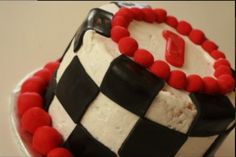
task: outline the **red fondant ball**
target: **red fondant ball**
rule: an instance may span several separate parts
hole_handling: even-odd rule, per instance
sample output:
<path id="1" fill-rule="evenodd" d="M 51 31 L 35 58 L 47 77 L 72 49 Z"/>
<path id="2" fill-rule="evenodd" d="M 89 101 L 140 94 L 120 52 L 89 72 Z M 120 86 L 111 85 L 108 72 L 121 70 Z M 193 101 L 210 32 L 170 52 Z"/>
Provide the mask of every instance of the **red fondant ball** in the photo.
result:
<path id="1" fill-rule="evenodd" d="M 32 134 L 33 134 L 38 127 L 43 126 L 50 126 L 51 124 L 51 118 L 47 112 L 42 109 L 37 107 L 32 107 L 34 108 L 31 108 L 24 113 L 21 119 L 21 125 L 22 129 Z"/>
<path id="2" fill-rule="evenodd" d="M 233 75 L 226 75 L 228 74 L 219 76 L 217 81 L 219 86 L 220 92 L 221 94 L 225 94 L 229 92 L 233 91 L 233 90 L 235 86 L 235 81 L 233 77 L 231 76 Z"/>
<path id="3" fill-rule="evenodd" d="M 179 21 L 177 28 L 177 30 L 180 34 L 185 35 L 189 35 L 190 31 L 191 33 L 192 27 L 188 22 L 184 21 Z"/>
<path id="4" fill-rule="evenodd" d="M 194 29 L 190 32 L 189 37 L 189 39 L 194 43 L 200 45 L 205 41 L 205 37 L 204 33 L 200 30 L 196 29 Z"/>
<path id="5" fill-rule="evenodd" d="M 202 47 L 206 52 L 211 53 L 212 51 L 217 49 L 218 47 L 214 42 L 209 40 L 205 40 L 202 44 Z"/>
<path id="6" fill-rule="evenodd" d="M 46 69 L 48 68 L 43 68 L 45 69 L 42 69 L 38 71 L 33 75 L 36 76 L 37 76 L 43 79 L 47 82 L 49 82 L 49 81 L 51 78 L 51 74 L 50 70 Z"/>
<path id="7" fill-rule="evenodd" d="M 118 44 L 119 49 L 122 54 L 129 56 L 133 56 L 135 51 L 137 50 L 138 46 L 138 44 L 136 40 L 130 37 L 125 37 L 121 39 L 120 40 Z"/>
<path id="8" fill-rule="evenodd" d="M 223 65 L 218 66 L 215 70 L 214 75 L 216 77 L 218 77 L 222 75 L 227 74 L 231 75 L 232 73 L 231 68 L 230 70 L 229 66 Z"/>
<path id="9" fill-rule="evenodd" d="M 173 87 L 177 89 L 185 89 L 185 88 L 187 84 L 187 79 L 185 73 L 181 71 L 177 70 L 174 70 L 170 72 L 170 75 L 168 80 L 168 84 Z"/>
<path id="10" fill-rule="evenodd" d="M 59 61 L 53 61 L 48 63 L 43 67 L 47 69 L 52 73 L 59 67 L 60 63 Z"/>
<path id="11" fill-rule="evenodd" d="M 210 77 L 204 77 L 203 80 L 204 88 L 204 92 L 211 95 L 213 94 L 217 94 L 219 90 L 218 84 L 216 80 L 214 78 Z"/>
<path id="12" fill-rule="evenodd" d="M 21 93 L 18 97 L 17 103 L 17 107 L 18 113 L 20 117 L 22 116 L 24 112 L 33 107 L 38 107 L 42 108 L 43 104 L 43 99 L 40 94 L 33 92 L 24 92 L 26 93 Z"/>
<path id="13" fill-rule="evenodd" d="M 113 28 L 115 26 L 121 26 L 126 28 L 129 24 L 129 22 L 122 16 L 115 16 L 112 20 L 112 24 Z"/>
<path id="14" fill-rule="evenodd" d="M 43 79 L 37 76 L 34 76 L 29 78 L 22 84 L 21 89 L 21 93 L 28 92 L 34 92 L 42 94 L 44 91 L 47 85 L 47 82 Z"/>
<path id="15" fill-rule="evenodd" d="M 137 49 L 139 50 L 135 51 L 134 57 L 134 61 L 140 65 L 144 67 L 149 67 L 154 62 L 154 58 L 152 54 L 148 51 L 143 49 Z"/>
<path id="16" fill-rule="evenodd" d="M 117 16 L 121 16 L 125 18 L 128 22 L 131 22 L 132 21 L 134 16 L 132 11 L 130 9 L 126 8 L 122 7 L 124 8 L 122 8 L 114 15 Z"/>
<path id="17" fill-rule="evenodd" d="M 150 8 L 146 8 L 142 9 L 144 15 L 144 19 L 146 22 L 151 23 L 155 22 L 156 18 L 154 11 Z"/>
<path id="18" fill-rule="evenodd" d="M 225 54 L 222 52 L 218 50 L 214 50 L 209 54 L 215 59 L 225 58 Z"/>
<path id="19" fill-rule="evenodd" d="M 201 92 L 203 89 L 203 82 L 201 77 L 197 75 L 189 75 L 187 78 L 187 85 L 186 90 L 190 92 Z"/>
<path id="20" fill-rule="evenodd" d="M 129 9 L 133 12 L 134 18 L 134 19 L 139 21 L 144 19 L 144 14 L 140 8 L 133 8 Z"/>
<path id="21" fill-rule="evenodd" d="M 160 8 L 158 9 L 154 9 L 154 12 L 156 16 L 156 21 L 160 23 L 163 22 L 165 22 L 167 17 L 167 13 L 166 10 Z"/>
<path id="22" fill-rule="evenodd" d="M 47 155 L 49 151 L 50 151 L 55 148 L 61 145 L 63 141 L 62 138 L 62 137 L 58 132 L 58 131 L 51 127 L 47 126 L 41 126 L 43 127 L 39 127 L 35 132 L 33 136 L 32 143 L 33 148 L 38 152 L 43 155 Z"/>
<path id="23" fill-rule="evenodd" d="M 130 34 L 126 28 L 119 26 L 114 26 L 111 30 L 111 37 L 113 41 L 118 42 L 119 42 L 119 41 L 121 38 L 129 36 Z"/>
<path id="24" fill-rule="evenodd" d="M 70 151 L 64 148 L 63 148 L 57 147 L 59 148 L 55 148 L 50 151 L 47 155 L 47 157 L 73 157 L 73 156 Z"/>
<path id="25" fill-rule="evenodd" d="M 230 67 L 231 67 L 231 66 L 228 60 L 221 58 L 215 61 L 217 62 L 214 63 L 214 67 L 216 70 L 219 66 L 224 65 Z"/>
<path id="26" fill-rule="evenodd" d="M 165 62 L 160 60 L 155 61 L 152 65 L 151 64 L 150 70 L 152 73 L 158 77 L 163 78 L 161 79 L 166 79 L 168 78 L 170 73 L 170 69 L 169 65 Z"/>
<path id="27" fill-rule="evenodd" d="M 172 16 L 167 16 L 166 21 L 165 22 L 170 26 L 174 28 L 177 28 L 178 24 L 178 21 L 176 17 Z"/>

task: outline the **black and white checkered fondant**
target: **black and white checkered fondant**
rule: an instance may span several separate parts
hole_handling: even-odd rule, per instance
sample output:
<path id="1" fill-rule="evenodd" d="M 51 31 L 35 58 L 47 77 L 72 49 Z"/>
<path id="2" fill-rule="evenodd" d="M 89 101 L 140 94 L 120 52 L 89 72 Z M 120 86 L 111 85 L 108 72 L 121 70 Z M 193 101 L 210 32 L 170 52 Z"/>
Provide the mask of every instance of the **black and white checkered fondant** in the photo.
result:
<path id="1" fill-rule="evenodd" d="M 96 47 L 100 44 L 99 42 L 90 49 L 90 52 L 86 52 L 81 44 L 89 41 L 83 41 L 82 38 L 87 35 L 90 35 L 85 33 L 91 29 L 102 35 L 105 31 L 104 40 L 109 40 L 109 33 L 102 26 L 103 20 L 101 20 L 98 27 L 95 21 L 91 23 L 88 29 L 84 23 L 80 29 L 86 28 L 81 32 L 76 35 L 63 58 L 60 66 L 54 79 L 51 83 L 51 88 L 49 92 L 56 93 L 51 103 L 48 101 L 48 111 L 52 118 L 54 127 L 62 134 L 65 141 L 64 146 L 71 150 L 74 155 L 80 157 L 147 157 L 198 156 L 211 156 L 219 145 L 234 126 L 234 108 L 232 104 L 226 96 L 211 96 L 202 94 L 190 93 L 186 96 L 196 108 L 197 112 L 195 117 L 190 126 L 186 131 L 181 131 L 166 125 L 161 124 L 151 118 L 147 112 L 152 110 L 153 102 L 158 96 L 161 90 L 166 86 L 164 80 L 158 78 L 137 64 L 127 57 L 122 55 L 114 55 L 107 53 L 103 47 Z M 90 12 L 89 19 L 94 21 L 98 18 L 100 20 L 105 18 L 107 23 L 112 15 L 100 9 L 94 11 Z M 86 62 L 89 57 L 92 62 Z M 94 22 L 97 28 L 93 27 Z M 96 51 L 96 53 L 91 54 L 89 53 Z M 99 66 L 94 69 L 94 65 Z"/>

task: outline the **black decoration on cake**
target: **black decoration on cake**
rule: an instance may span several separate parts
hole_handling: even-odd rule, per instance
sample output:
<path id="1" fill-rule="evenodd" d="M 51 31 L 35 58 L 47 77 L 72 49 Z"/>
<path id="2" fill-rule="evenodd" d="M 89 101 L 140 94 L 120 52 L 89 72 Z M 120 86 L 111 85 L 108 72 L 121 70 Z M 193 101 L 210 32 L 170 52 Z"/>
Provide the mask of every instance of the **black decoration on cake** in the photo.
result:
<path id="1" fill-rule="evenodd" d="M 153 100 L 158 93 L 164 86 L 164 81 L 158 78 L 149 72 L 144 68 L 134 62 L 126 56 L 121 55 L 112 61 L 112 62 L 103 80 L 100 88 L 101 92 L 118 104 L 132 112 L 140 116 L 144 116 L 144 115 L 151 104 Z"/>
<path id="2" fill-rule="evenodd" d="M 79 157 L 116 157 L 116 154 L 109 149 L 98 141 L 92 137 L 86 129 L 80 124 L 78 124 L 68 138 L 65 143 L 64 146 L 70 150 L 71 150 L 74 155 L 74 156 Z"/>
<path id="3" fill-rule="evenodd" d="M 123 1 L 118 1 L 114 2 L 110 2 L 113 3 L 120 8 L 125 7 L 131 8 L 131 7 L 146 8 L 150 8 L 150 6 L 145 4 L 135 3 L 133 3 L 128 1 L 124 2 L 126 1 L 121 2 Z"/>
<path id="4" fill-rule="evenodd" d="M 229 134 L 235 127 L 235 122 L 231 127 L 224 132 L 221 133 L 210 147 L 204 155 L 203 157 L 213 157 L 218 149 Z"/>
<path id="5" fill-rule="evenodd" d="M 224 132 L 227 127 L 235 118 L 235 111 L 230 101 L 226 96 L 220 95 L 215 95 L 217 96 L 203 94 L 191 93 L 190 96 L 198 111 L 198 114 L 195 119 L 192 126 L 191 126 L 189 134 L 191 136 L 209 136 L 219 134 L 223 132 Z"/>
<path id="6" fill-rule="evenodd" d="M 44 98 L 44 108 L 47 112 L 55 95 L 55 92 L 57 84 L 56 78 L 57 70 L 53 73 L 53 74 L 50 81 L 45 93 Z"/>
<path id="7" fill-rule="evenodd" d="M 63 74 L 59 82 L 58 83 L 56 91 L 56 95 L 58 99 L 72 119 L 75 123 L 79 122 L 85 111 L 89 105 L 96 97 L 99 92 L 99 88 L 97 87 L 95 83 L 89 76 L 84 69 L 77 56 L 75 56 Z"/>
<path id="8" fill-rule="evenodd" d="M 178 132 L 167 128 L 156 123 L 150 121 L 146 119 L 140 119 L 120 149 L 119 152 L 120 157 L 146 157 L 144 156 L 153 157 L 173 157 L 178 151 L 182 145 L 183 145 L 187 138 L 187 135 Z"/>
<path id="9" fill-rule="evenodd" d="M 84 34 L 87 30 L 94 30 L 98 33 L 104 36 L 109 37 L 110 37 L 111 22 L 113 15 L 111 13 L 101 9 L 95 8 L 90 11 L 86 19 L 80 27 L 77 32 L 75 36 L 74 48 L 74 52 L 77 52 L 80 48 L 83 42 L 83 38 Z"/>

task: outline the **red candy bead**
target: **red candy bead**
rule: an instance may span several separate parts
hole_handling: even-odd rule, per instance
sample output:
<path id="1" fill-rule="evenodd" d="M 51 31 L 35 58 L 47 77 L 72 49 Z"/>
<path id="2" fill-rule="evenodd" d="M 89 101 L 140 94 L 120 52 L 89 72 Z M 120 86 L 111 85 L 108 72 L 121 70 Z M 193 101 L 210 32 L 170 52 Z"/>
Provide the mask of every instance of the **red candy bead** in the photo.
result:
<path id="1" fill-rule="evenodd" d="M 112 26 L 121 26 L 126 28 L 129 24 L 129 23 L 124 17 L 120 16 L 115 16 L 112 20 Z"/>
<path id="2" fill-rule="evenodd" d="M 174 28 L 177 28 L 178 24 L 178 21 L 176 17 L 172 16 L 167 16 L 166 19 L 166 21 L 165 21 L 167 25 L 168 25 Z"/>
<path id="3" fill-rule="evenodd" d="M 216 70 L 219 66 L 224 65 L 230 67 L 231 67 L 231 66 L 228 60 L 221 58 L 215 61 L 217 62 L 214 63 L 214 67 Z"/>
<path id="4" fill-rule="evenodd" d="M 196 29 L 194 29 L 190 32 L 189 37 L 189 39 L 194 43 L 200 45 L 205 41 L 205 37 L 204 33 L 200 30 Z"/>
<path id="5" fill-rule="evenodd" d="M 162 9 L 154 9 L 154 12 L 156 16 L 156 21 L 160 23 L 162 22 L 166 22 L 165 21 L 167 17 L 167 13 L 166 10 Z"/>
<path id="6" fill-rule="evenodd" d="M 43 79 L 37 76 L 34 76 L 28 79 L 22 84 L 21 89 L 21 93 L 28 92 L 34 92 L 42 94 L 44 91 L 47 85 L 47 82 Z"/>
<path id="7" fill-rule="evenodd" d="M 24 112 L 33 107 L 38 107 L 42 108 L 43 104 L 43 99 L 40 94 L 33 92 L 24 92 L 26 93 L 21 93 L 18 97 L 17 103 L 17 107 L 18 113 L 20 117 L 22 116 Z"/>
<path id="8" fill-rule="evenodd" d="M 146 22 L 151 23 L 155 22 L 156 18 L 154 11 L 150 8 L 146 8 L 142 9 L 144 15 L 144 19 Z"/>
<path id="9" fill-rule="evenodd" d="M 209 40 L 205 40 L 202 44 L 202 47 L 206 52 L 211 53 L 212 51 L 217 49 L 218 47 L 214 42 Z"/>
<path id="10" fill-rule="evenodd" d="M 132 11 L 130 9 L 126 8 L 122 8 L 114 15 L 117 16 L 121 16 L 125 17 L 125 20 L 126 18 L 128 22 L 131 22 L 132 21 L 134 16 Z"/>
<path id="11" fill-rule="evenodd" d="M 63 148 L 57 147 L 59 148 L 55 148 L 50 151 L 47 155 L 47 157 L 73 157 L 73 156 L 70 151 L 64 148 Z"/>
<path id="12" fill-rule="evenodd" d="M 222 75 L 227 74 L 231 75 L 232 73 L 231 69 L 227 66 L 225 65 L 221 65 L 219 66 L 215 69 L 214 76 L 217 77 L 221 76 Z"/>
<path id="13" fill-rule="evenodd" d="M 217 81 L 213 78 L 211 77 L 204 77 L 203 80 L 204 88 L 204 92 L 208 94 L 217 94 L 219 89 Z"/>
<path id="14" fill-rule="evenodd" d="M 138 45 L 137 41 L 130 37 L 125 37 L 121 39 L 120 40 L 118 44 L 119 49 L 122 54 L 129 56 L 133 56 L 135 51 L 137 50 L 138 46 Z"/>
<path id="15" fill-rule="evenodd" d="M 43 155 L 47 155 L 49 151 L 61 145 L 63 141 L 62 138 L 62 137 L 58 132 L 58 131 L 51 127 L 47 126 L 41 126 L 43 127 L 39 127 L 35 132 L 33 136 L 32 143 L 33 148 L 38 152 Z"/>
<path id="16" fill-rule="evenodd" d="M 225 58 L 225 54 L 222 52 L 218 50 L 214 50 L 209 54 L 215 59 Z"/>
<path id="17" fill-rule="evenodd" d="M 170 72 L 170 75 L 168 80 L 168 84 L 173 87 L 177 89 L 185 89 L 185 88 L 187 84 L 187 79 L 185 73 L 181 71 L 177 70 L 174 70 Z"/>
<path id="18" fill-rule="evenodd" d="M 33 134 L 38 127 L 43 126 L 50 126 L 51 124 L 51 119 L 48 113 L 42 109 L 37 107 L 34 107 L 26 111 L 23 115 L 21 119 L 21 125 L 22 129 L 23 129 L 32 134 Z"/>
<path id="19" fill-rule="evenodd" d="M 126 28 L 119 26 L 114 26 L 111 30 L 111 37 L 113 41 L 118 42 L 119 42 L 119 41 L 121 38 L 129 36 L 130 34 Z"/>
<path id="20" fill-rule="evenodd" d="M 233 91 L 233 90 L 235 86 L 235 82 L 234 78 L 230 75 L 226 75 L 228 74 L 219 76 L 217 81 L 219 86 L 220 92 L 221 94 L 225 94 L 229 92 Z"/>
<path id="21" fill-rule="evenodd" d="M 169 65 L 165 62 L 161 60 L 158 60 L 156 61 L 151 65 L 150 70 L 152 73 L 158 77 L 162 78 L 163 79 L 167 79 L 169 77 L 170 73 L 170 69 Z"/>
<path id="22" fill-rule="evenodd" d="M 197 75 L 192 74 L 194 75 L 189 75 L 187 78 L 187 83 L 188 81 L 187 85 L 186 90 L 190 92 L 198 92 L 202 91 L 203 87 L 203 82 L 201 77 Z"/>
<path id="23" fill-rule="evenodd" d="M 59 61 L 53 61 L 48 63 L 43 67 L 47 69 L 52 73 L 59 67 L 60 63 Z"/>
<path id="24" fill-rule="evenodd" d="M 42 69 L 38 71 L 33 75 L 36 76 L 37 76 L 43 79 L 48 82 L 49 82 L 49 81 L 51 78 L 51 74 L 50 70 L 49 70 L 45 68 L 43 69 Z"/>
<path id="25" fill-rule="evenodd" d="M 144 14 L 140 8 L 132 8 L 130 9 L 133 13 L 135 21 L 136 20 L 140 21 L 144 19 Z"/>
<path id="26" fill-rule="evenodd" d="M 144 67 L 149 67 L 154 62 L 154 58 L 152 54 L 148 51 L 143 49 L 137 49 L 139 50 L 135 51 L 134 56 L 134 61 Z"/>
<path id="27" fill-rule="evenodd" d="M 179 21 L 177 28 L 177 30 L 180 34 L 185 35 L 189 35 L 190 31 L 191 33 L 192 27 L 189 23 L 188 23 L 185 21 Z"/>

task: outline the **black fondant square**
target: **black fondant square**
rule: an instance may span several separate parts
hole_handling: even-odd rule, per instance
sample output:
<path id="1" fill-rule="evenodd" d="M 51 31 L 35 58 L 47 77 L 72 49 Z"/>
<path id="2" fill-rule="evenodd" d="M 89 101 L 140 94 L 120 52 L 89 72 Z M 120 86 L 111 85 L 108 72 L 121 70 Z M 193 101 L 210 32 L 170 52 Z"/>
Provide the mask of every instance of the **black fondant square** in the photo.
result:
<path id="1" fill-rule="evenodd" d="M 135 127 L 132 131 L 129 136 L 123 144 L 119 151 L 119 153 L 120 157 L 173 157 L 178 151 L 182 145 L 183 145 L 187 138 L 187 135 L 178 132 L 165 127 L 158 124 L 150 121 L 146 119 L 140 119 L 137 123 Z"/>
<path id="2" fill-rule="evenodd" d="M 78 124 L 70 135 L 68 139 L 66 141 L 64 145 L 67 148 L 72 152 L 75 157 L 116 157 L 116 154 L 113 152 L 108 148 L 92 137 L 84 127 L 80 124 Z"/>
<path id="3" fill-rule="evenodd" d="M 91 102 L 95 99 L 99 92 L 99 89 L 95 83 L 89 76 L 84 69 L 77 56 L 75 56 L 69 65 L 66 69 L 58 83 L 56 91 L 56 95 L 58 99 L 65 109 L 69 115 L 75 123 L 79 122 L 85 111 Z"/>
<path id="4" fill-rule="evenodd" d="M 118 104 L 132 112 L 143 117 L 146 112 L 155 97 L 158 93 L 164 86 L 164 81 L 158 78 L 149 72 L 144 68 L 134 62 L 126 56 L 121 55 L 112 62 L 103 80 L 100 88 L 101 92 Z"/>
<path id="5" fill-rule="evenodd" d="M 225 96 L 221 95 L 209 95 L 203 94 L 191 93 L 190 96 L 197 109 L 197 115 L 191 127 L 189 132 L 190 136 L 209 136 L 217 134 L 219 134 L 224 131 L 227 127 L 235 118 L 235 110 L 229 99 Z"/>

